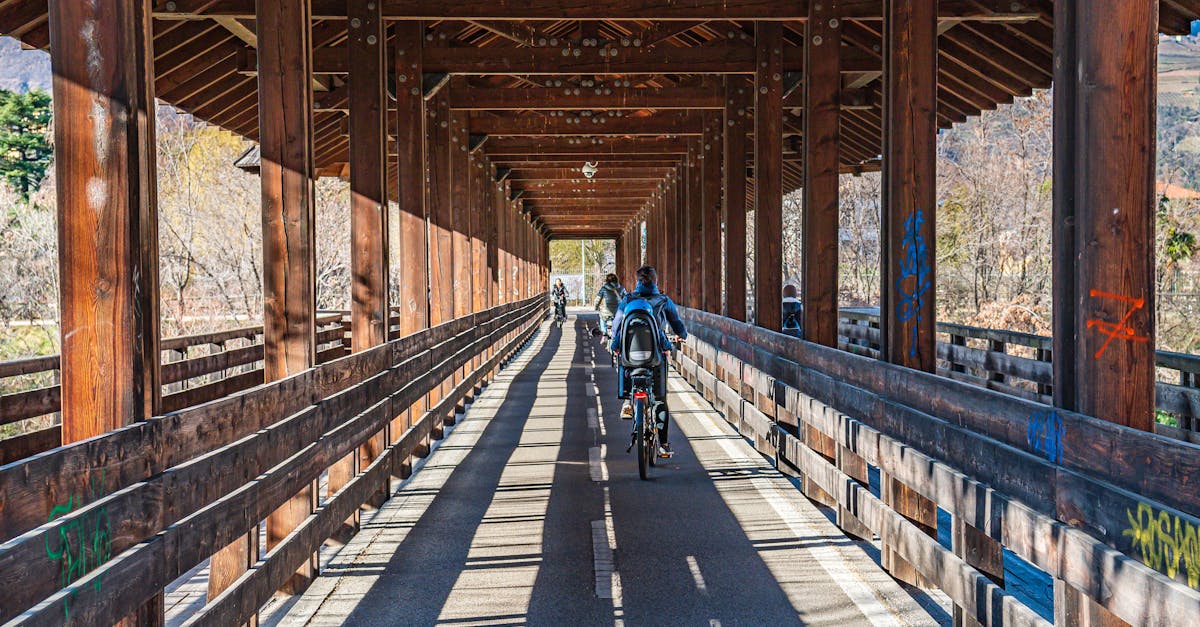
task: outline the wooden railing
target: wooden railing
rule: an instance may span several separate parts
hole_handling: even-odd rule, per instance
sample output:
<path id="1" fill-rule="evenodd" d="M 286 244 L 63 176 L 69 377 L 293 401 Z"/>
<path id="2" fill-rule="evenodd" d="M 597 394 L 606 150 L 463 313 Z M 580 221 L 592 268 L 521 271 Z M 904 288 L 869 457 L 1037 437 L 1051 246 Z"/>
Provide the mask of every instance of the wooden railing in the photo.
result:
<path id="1" fill-rule="evenodd" d="M 29 624 L 111 624 L 130 613 L 221 548 L 245 534 L 330 467 L 382 432 L 386 445 L 380 454 L 225 590 L 192 616 L 193 624 L 243 625 L 342 524 L 394 477 L 404 477 L 411 456 L 425 453 L 425 439 L 437 433 L 459 404 L 533 334 L 547 309 L 544 294 L 524 301 L 504 305 L 317 366 L 303 373 L 143 422 L 0 467 L 0 623 L 14 619 Z M 422 398 L 448 383 L 427 410 Z"/>
<path id="2" fill-rule="evenodd" d="M 1044 403 L 1052 401 L 1052 338 L 1011 331 L 981 328 L 947 323 L 937 323 L 938 373 L 950 378 Z M 1176 421 L 1176 425 L 1156 423 L 1156 432 L 1162 435 L 1200 444 L 1200 356 L 1158 350 L 1156 360 L 1159 378 L 1156 387 L 1156 407 Z M 880 341 L 877 312 L 868 308 L 842 309 L 839 328 L 841 348 L 860 354 L 877 357 Z"/>
<path id="3" fill-rule="evenodd" d="M 262 325 L 165 339 L 161 343 L 162 359 L 163 411 L 173 411 L 212 400 L 261 384 L 263 380 Z M 0 439 L 0 465 L 58 446 L 61 441 L 61 429 L 56 414 L 60 411 L 59 356 L 40 357 L 0 362 L 0 382 L 6 388 L 29 388 L 5 394 L 0 390 L 0 425 L 17 425 L 22 432 L 12 437 Z M 324 363 L 349 353 L 349 322 L 342 312 L 321 312 L 317 318 L 318 363 Z"/>
<path id="4" fill-rule="evenodd" d="M 1108 612 L 1133 625 L 1200 625 L 1200 446 L 1141 432 L 974 385 L 802 341 L 708 313 L 683 310 L 692 337 L 676 362 L 679 371 L 763 452 L 776 458 L 780 468 L 800 477 L 807 495 L 836 509 L 838 526 L 854 537 L 881 538 L 883 563 L 898 579 L 943 590 L 956 606 L 955 612 L 988 625 L 1047 625 L 1047 619 L 1004 589 L 1006 550 L 1054 578 L 1054 619 L 1057 624 L 1079 624 L 1081 613 Z M 949 548 L 937 540 L 939 509 L 951 514 L 953 543 Z M 878 477 L 878 493 L 869 485 L 872 475 Z"/>

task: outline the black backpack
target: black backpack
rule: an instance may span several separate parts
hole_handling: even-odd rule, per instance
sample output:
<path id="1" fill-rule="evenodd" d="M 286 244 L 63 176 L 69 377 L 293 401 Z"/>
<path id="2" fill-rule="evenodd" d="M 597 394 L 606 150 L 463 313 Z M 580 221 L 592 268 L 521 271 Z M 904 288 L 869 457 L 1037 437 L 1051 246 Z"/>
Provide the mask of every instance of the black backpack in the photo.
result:
<path id="1" fill-rule="evenodd" d="M 657 368 L 661 363 L 661 348 L 659 344 L 660 331 L 657 318 L 650 303 L 640 299 L 627 304 L 621 335 L 620 356 L 621 365 L 626 368 Z"/>

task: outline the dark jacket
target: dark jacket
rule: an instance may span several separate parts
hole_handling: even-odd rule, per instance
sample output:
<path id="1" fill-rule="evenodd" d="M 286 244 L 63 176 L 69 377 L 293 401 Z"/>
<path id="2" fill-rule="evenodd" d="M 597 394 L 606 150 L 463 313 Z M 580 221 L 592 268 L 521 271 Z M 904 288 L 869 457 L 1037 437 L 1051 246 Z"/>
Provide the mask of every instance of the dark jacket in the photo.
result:
<path id="1" fill-rule="evenodd" d="M 602 284 L 597 293 L 597 299 L 595 305 L 595 309 L 599 311 L 602 304 L 609 318 L 615 316 L 621 304 L 623 298 L 628 293 L 621 284 L 616 282 Z"/>

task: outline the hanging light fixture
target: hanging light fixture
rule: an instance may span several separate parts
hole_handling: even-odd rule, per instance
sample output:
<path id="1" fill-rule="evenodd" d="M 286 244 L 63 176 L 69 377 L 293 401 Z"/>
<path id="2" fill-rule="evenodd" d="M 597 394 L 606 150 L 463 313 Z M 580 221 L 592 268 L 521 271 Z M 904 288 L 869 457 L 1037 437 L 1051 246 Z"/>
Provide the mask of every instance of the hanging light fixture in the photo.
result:
<path id="1" fill-rule="evenodd" d="M 580 169 L 586 178 L 592 179 L 598 170 L 598 162 L 585 162 L 585 165 Z"/>

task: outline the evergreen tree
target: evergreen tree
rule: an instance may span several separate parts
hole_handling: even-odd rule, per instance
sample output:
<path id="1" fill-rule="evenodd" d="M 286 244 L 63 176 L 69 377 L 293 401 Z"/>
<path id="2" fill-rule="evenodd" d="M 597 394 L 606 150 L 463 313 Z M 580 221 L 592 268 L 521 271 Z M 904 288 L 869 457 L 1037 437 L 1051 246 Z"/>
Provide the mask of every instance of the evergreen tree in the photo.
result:
<path id="1" fill-rule="evenodd" d="M 51 99 L 48 93 L 36 89 L 21 93 L 0 89 L 0 174 L 9 186 L 25 200 L 39 187 L 51 162 L 52 150 L 49 139 L 51 116 Z"/>

